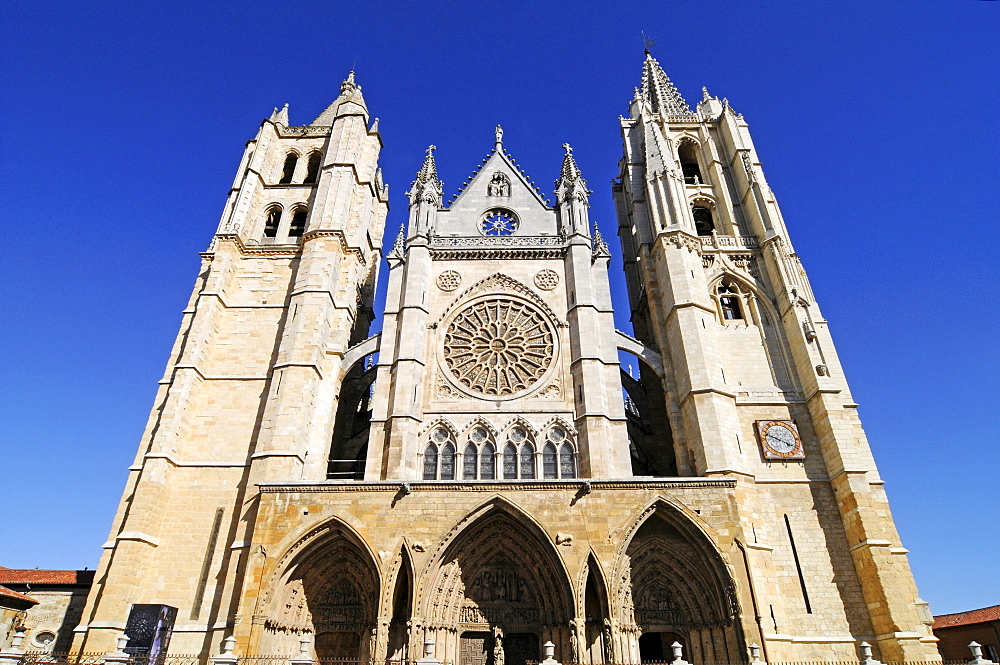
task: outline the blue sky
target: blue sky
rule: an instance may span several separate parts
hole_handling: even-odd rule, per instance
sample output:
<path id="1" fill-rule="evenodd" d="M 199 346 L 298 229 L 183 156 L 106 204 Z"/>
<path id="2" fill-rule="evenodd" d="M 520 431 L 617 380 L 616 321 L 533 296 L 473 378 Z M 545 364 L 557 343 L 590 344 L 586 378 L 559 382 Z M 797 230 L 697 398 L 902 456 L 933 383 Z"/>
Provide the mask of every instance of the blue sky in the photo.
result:
<path id="1" fill-rule="evenodd" d="M 617 124 L 639 82 L 643 32 L 658 41 L 652 50 L 688 101 L 697 101 L 703 84 L 746 116 L 767 176 L 831 328 L 868 433 L 921 594 L 937 614 L 1000 603 L 1000 438 L 997 434 L 997 288 L 998 132 L 1000 3 L 969 0 L 942 2 L 737 2 L 721 0 L 598 3 L 272 3 L 83 3 L 7 0 L 0 9 L 0 168 L 4 363 L 0 364 L 0 486 L 4 498 L 0 566 L 90 568 L 96 565 L 203 251 L 211 239 L 244 145 L 273 107 L 289 102 L 292 124 L 307 124 L 332 100 L 352 66 L 385 141 L 381 163 L 391 190 L 388 239 L 406 218 L 405 191 L 431 142 L 449 196 L 492 146 L 493 126 L 503 124 L 505 146 L 535 181 L 545 186 L 557 177 L 564 142 L 569 142 L 593 191 L 591 212 L 617 251 L 610 187 L 622 149 Z"/>

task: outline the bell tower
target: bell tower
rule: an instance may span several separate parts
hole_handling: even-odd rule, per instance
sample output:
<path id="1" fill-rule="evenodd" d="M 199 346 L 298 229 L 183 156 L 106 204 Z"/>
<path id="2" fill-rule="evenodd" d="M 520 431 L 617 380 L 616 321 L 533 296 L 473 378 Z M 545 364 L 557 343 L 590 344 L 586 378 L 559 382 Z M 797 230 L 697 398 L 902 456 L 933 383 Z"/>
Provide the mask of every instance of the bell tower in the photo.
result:
<path id="1" fill-rule="evenodd" d="M 765 178 L 744 117 L 703 88 L 702 100 L 693 111 L 647 50 L 640 84 L 629 107 L 630 117 L 619 119 L 625 148 L 614 190 L 635 337 L 662 354 L 665 371 L 662 381 L 644 368 L 635 391 L 650 397 L 649 409 L 665 413 L 670 435 L 656 440 L 636 440 L 641 453 L 633 466 L 644 473 L 738 479 L 747 543 L 766 543 L 765 547 L 749 547 L 748 555 L 758 594 L 764 603 L 763 638 L 772 658 L 796 658 L 795 635 L 830 627 L 835 615 L 844 615 L 878 644 L 884 660 L 921 659 L 935 654 L 927 604 L 920 600 L 889 510 L 886 496 L 833 342 L 775 198 Z M 819 555 L 835 562 L 853 582 L 840 585 L 840 599 L 826 606 L 816 583 L 818 569 L 802 563 Z M 789 577 L 774 574 L 781 569 L 798 571 Z"/>
<path id="2" fill-rule="evenodd" d="M 175 650 L 199 651 L 227 627 L 214 624 L 239 592 L 256 514 L 246 508 L 256 500 L 256 483 L 326 477 L 328 453 L 343 384 L 345 350 L 367 337 L 389 197 L 376 162 L 383 143 L 352 73 L 341 85 L 339 97 L 309 125 L 290 126 L 288 106 L 273 112 L 247 144 L 216 233 L 201 260 L 201 268 L 174 344 L 107 543 L 76 641 L 81 650 L 113 649 L 133 605 L 154 604 L 178 608 L 173 639 Z"/>

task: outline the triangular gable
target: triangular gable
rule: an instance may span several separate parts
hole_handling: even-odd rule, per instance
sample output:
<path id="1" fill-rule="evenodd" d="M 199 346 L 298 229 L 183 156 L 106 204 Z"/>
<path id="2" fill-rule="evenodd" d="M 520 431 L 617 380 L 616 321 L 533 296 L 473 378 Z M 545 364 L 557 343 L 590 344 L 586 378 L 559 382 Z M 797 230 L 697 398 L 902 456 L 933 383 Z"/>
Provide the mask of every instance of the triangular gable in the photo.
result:
<path id="1" fill-rule="evenodd" d="M 485 212 L 495 208 L 511 211 L 517 216 L 519 225 L 515 235 L 526 236 L 551 236 L 558 235 L 557 221 L 554 209 L 550 207 L 542 194 L 531 182 L 506 151 L 499 145 L 487 155 L 483 163 L 463 185 L 449 206 L 439 211 L 434 234 L 445 237 L 475 237 L 484 235 L 479 224 Z"/>
<path id="2" fill-rule="evenodd" d="M 514 188 L 519 186 L 522 190 L 529 193 L 541 207 L 549 208 L 549 203 L 514 160 L 502 147 L 498 148 L 493 148 L 482 163 L 452 197 L 449 203 L 449 208 L 454 208 L 460 206 L 462 200 L 470 191 L 487 190 L 495 172 L 505 173 L 510 178 L 511 194 L 514 195 Z"/>

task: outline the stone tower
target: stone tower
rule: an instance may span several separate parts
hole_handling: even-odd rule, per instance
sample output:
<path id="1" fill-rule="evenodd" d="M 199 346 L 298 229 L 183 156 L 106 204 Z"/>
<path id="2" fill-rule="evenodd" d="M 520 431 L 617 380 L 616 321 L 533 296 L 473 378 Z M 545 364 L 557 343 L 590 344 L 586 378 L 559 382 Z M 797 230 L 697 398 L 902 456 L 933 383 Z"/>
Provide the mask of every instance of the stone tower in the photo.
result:
<path id="1" fill-rule="evenodd" d="M 388 255 L 388 289 L 380 334 L 368 335 L 388 197 L 375 162 L 382 144 L 352 75 L 337 100 L 310 125 L 289 128 L 287 110 L 276 111 L 250 142 L 216 236 L 208 250 L 123 498 L 76 642 L 87 650 L 109 649 L 124 628 L 138 649 L 143 608 L 158 608 L 157 621 L 173 626 L 168 650 L 208 657 L 232 634 L 238 655 L 297 655 L 303 639 L 312 657 L 368 661 L 418 658 L 428 644 L 439 660 L 456 665 L 521 665 L 540 658 L 548 641 L 559 663 L 589 665 L 665 660 L 676 640 L 691 662 L 744 661 L 755 642 L 767 660 L 852 659 L 859 640 L 869 640 L 883 659 L 934 657 L 929 611 L 919 599 L 828 332 L 759 167 L 743 118 L 708 94 L 693 112 L 649 55 L 628 118 L 621 121 L 626 151 L 614 186 L 635 336 L 614 330 L 608 247 L 588 213 L 589 189 L 567 144 L 550 203 L 507 152 L 499 126 L 487 156 L 446 205 L 432 145 L 409 191 L 409 216 Z M 619 370 L 619 352 L 637 356 L 639 376 Z"/>
<path id="2" fill-rule="evenodd" d="M 669 423 L 656 437 L 634 436 L 642 451 L 636 468 L 648 473 L 735 479 L 744 544 L 771 652 L 782 658 L 803 657 L 803 643 L 838 643 L 830 628 L 844 620 L 844 641 L 860 630 L 874 636 L 884 658 L 895 660 L 936 657 L 929 608 L 919 598 L 890 513 L 886 496 L 831 337 L 772 192 L 765 179 L 744 117 L 703 89 L 703 98 L 693 112 L 654 58 L 647 51 L 641 82 L 621 127 L 625 150 L 614 189 L 634 333 L 641 342 L 662 352 L 664 372 L 661 378 L 644 365 L 641 372 L 642 422 Z"/>
<path id="3" fill-rule="evenodd" d="M 199 650 L 220 621 L 226 623 L 242 584 L 241 571 L 255 526 L 256 483 L 324 476 L 341 381 L 343 351 L 368 335 L 389 195 L 376 165 L 382 142 L 352 73 L 342 84 L 340 96 L 308 126 L 289 126 L 288 107 L 275 111 L 248 142 L 216 234 L 206 252 L 164 374 L 103 555 L 82 626 L 77 631 L 77 644 L 88 650 L 113 648 L 133 604 L 158 603 L 179 608 L 171 639 L 182 651 Z"/>

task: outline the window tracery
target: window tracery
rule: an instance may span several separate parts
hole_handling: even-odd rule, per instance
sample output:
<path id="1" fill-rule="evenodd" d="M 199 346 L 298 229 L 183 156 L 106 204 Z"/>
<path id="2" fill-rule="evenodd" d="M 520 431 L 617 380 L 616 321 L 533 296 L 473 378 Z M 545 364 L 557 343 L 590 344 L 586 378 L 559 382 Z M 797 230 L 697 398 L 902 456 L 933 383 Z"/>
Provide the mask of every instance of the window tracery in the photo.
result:
<path id="1" fill-rule="evenodd" d="M 516 215 L 512 211 L 501 208 L 494 208 L 483 214 L 480 223 L 480 229 L 484 236 L 508 236 L 514 234 L 517 230 L 519 226 L 519 221 Z"/>
<path id="2" fill-rule="evenodd" d="M 506 298 L 493 298 L 474 303 L 460 312 L 448 326 L 445 337 L 443 354 L 445 363 L 454 378 L 469 390 L 486 395 L 504 396 L 519 393 L 536 385 L 552 364 L 554 353 L 554 334 L 548 322 L 536 309 L 525 303 Z"/>

